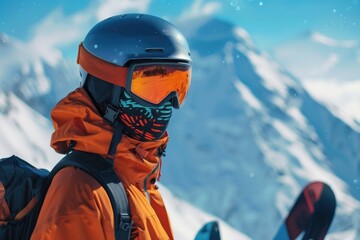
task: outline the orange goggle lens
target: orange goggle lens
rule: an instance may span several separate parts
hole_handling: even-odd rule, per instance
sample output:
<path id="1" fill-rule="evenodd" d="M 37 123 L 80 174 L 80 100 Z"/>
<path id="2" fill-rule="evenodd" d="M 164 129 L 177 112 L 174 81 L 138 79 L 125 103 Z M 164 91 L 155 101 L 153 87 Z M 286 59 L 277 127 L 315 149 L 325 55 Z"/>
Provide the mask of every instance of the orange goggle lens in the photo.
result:
<path id="1" fill-rule="evenodd" d="M 181 105 L 186 97 L 191 81 L 191 65 L 184 63 L 147 63 L 145 64 L 137 64 L 132 67 L 132 71 L 130 71 L 129 77 L 131 77 L 130 88 L 131 93 L 144 100 L 153 104 L 159 104 L 168 96 L 172 93 L 176 93 L 179 105 Z"/>

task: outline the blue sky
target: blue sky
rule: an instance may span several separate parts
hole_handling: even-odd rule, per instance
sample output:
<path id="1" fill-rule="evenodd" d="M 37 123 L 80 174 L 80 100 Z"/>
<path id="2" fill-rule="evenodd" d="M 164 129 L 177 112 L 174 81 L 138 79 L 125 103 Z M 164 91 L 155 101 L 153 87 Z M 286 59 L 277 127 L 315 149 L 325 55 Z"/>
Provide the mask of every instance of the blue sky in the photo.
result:
<path id="1" fill-rule="evenodd" d="M 59 31 L 76 31 L 72 21 L 81 18 L 84 22 L 81 29 L 85 28 L 86 24 L 90 25 L 112 14 L 127 12 L 144 12 L 164 17 L 171 21 L 181 17 L 185 18 L 194 15 L 214 15 L 227 20 L 246 29 L 259 48 L 266 50 L 289 39 L 293 38 L 307 30 L 313 30 L 318 31 L 332 38 L 343 40 L 351 39 L 356 40 L 360 39 L 360 0 L 237 0 L 208 1 L 204 0 L 179 0 L 96 0 L 88 1 L 82 0 L 70 1 L 66 0 L 52 1 L 45 0 L 19 1 L 0 0 L 0 31 L 24 41 L 29 41 L 46 26 L 56 28 L 59 23 L 64 22 Z M 51 35 L 55 32 L 47 30 Z M 46 33 L 41 37 L 46 38 Z M 85 30 L 79 36 L 85 34 Z M 89 19 L 85 21 L 87 15 Z"/>

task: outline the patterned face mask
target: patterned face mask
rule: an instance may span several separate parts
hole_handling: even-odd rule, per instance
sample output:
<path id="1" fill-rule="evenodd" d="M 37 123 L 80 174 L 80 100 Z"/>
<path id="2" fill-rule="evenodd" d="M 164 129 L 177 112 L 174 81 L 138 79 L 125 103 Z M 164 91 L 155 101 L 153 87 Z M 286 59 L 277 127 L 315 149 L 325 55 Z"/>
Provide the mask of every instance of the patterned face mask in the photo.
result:
<path id="1" fill-rule="evenodd" d="M 123 133 L 128 136 L 135 139 L 142 141 L 149 141 L 156 140 L 162 137 L 166 130 L 170 119 L 172 114 L 172 105 L 170 101 L 166 102 L 162 105 L 158 107 L 146 107 L 135 102 L 125 91 L 120 100 L 120 105 L 119 120 L 123 127 Z"/>

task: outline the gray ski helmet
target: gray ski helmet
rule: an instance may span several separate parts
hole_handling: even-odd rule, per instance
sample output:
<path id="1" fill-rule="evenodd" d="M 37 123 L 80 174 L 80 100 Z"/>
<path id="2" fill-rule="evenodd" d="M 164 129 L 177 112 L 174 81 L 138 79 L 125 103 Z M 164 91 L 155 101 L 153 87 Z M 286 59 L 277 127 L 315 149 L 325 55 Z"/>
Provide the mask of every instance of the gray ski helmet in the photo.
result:
<path id="1" fill-rule="evenodd" d="M 85 49 L 91 54 L 105 61 L 122 67 L 132 60 L 172 60 L 184 62 L 191 62 L 190 52 L 188 44 L 184 36 L 174 25 L 163 19 L 155 16 L 144 14 L 137 14 L 134 13 L 130 14 L 118 15 L 106 19 L 95 25 L 87 34 L 82 44 Z M 81 74 L 86 76 L 86 71 Z M 90 74 L 92 73 L 88 70 Z"/>

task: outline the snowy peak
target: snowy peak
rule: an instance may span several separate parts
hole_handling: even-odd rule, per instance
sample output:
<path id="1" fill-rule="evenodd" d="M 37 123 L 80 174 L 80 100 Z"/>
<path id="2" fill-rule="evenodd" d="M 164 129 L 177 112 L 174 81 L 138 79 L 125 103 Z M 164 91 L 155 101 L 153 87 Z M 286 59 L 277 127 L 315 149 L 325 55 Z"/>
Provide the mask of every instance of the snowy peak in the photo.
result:
<path id="1" fill-rule="evenodd" d="M 76 87 L 78 78 L 76 67 L 75 65 L 64 60 L 59 61 L 56 65 L 50 63 L 29 48 L 28 44 L 19 41 L 4 34 L 0 34 L 0 49 L 2 53 L 0 56 L 0 64 L 5 71 L 0 71 L 0 88 L 6 93 L 13 93 L 22 100 L 27 103 L 37 111 L 48 118 L 50 110 L 65 93 L 70 91 Z"/>
<path id="2" fill-rule="evenodd" d="M 200 39 L 212 42 L 213 41 L 217 41 L 221 40 L 225 42 L 229 40 L 236 40 L 245 43 L 249 45 L 252 44 L 249 34 L 241 27 L 237 27 L 230 23 L 226 21 L 221 20 L 217 18 L 211 18 L 206 21 L 201 21 L 196 24 L 197 29 L 193 29 L 193 34 L 189 37 L 193 39 Z"/>
<path id="3" fill-rule="evenodd" d="M 254 45 L 250 36 L 245 29 L 236 26 L 226 21 L 217 18 L 210 17 L 206 18 L 196 18 L 180 22 L 179 25 L 180 29 L 184 32 L 185 36 L 189 39 L 190 47 L 197 52 L 203 54 L 211 54 L 219 51 L 221 52 L 224 45 L 229 42 L 236 42 L 241 44 L 249 48 L 253 48 Z"/>

